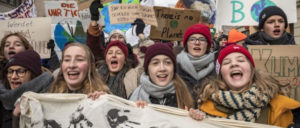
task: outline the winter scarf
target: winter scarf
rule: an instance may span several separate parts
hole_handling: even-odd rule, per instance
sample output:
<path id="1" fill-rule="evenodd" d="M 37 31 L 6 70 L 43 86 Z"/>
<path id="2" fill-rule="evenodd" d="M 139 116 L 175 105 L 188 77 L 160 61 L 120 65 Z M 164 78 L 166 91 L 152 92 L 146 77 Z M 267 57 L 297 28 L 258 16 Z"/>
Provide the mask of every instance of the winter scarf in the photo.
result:
<path id="1" fill-rule="evenodd" d="M 209 74 L 213 71 L 215 66 L 214 67 L 215 53 L 217 52 L 212 52 L 208 54 L 205 54 L 200 57 L 194 57 L 192 56 L 184 50 L 183 49 L 181 53 L 177 55 L 177 61 L 183 70 L 193 77 L 194 79 L 199 80 L 203 78 Z"/>
<path id="2" fill-rule="evenodd" d="M 134 92 L 132 94 L 130 98 L 130 100 L 135 101 L 139 100 L 143 100 L 147 102 L 147 103 L 151 103 L 150 96 L 156 98 L 163 98 L 165 94 L 174 93 L 175 93 L 175 85 L 174 87 L 173 82 L 171 82 L 167 85 L 163 87 L 159 86 L 155 84 L 150 81 L 150 77 L 144 73 L 141 76 L 140 81 L 141 85 L 136 88 Z"/>
<path id="3" fill-rule="evenodd" d="M 110 73 L 107 65 L 105 64 L 101 66 L 98 71 L 100 75 L 103 79 L 105 83 L 106 83 L 113 94 L 120 97 L 127 99 L 127 97 L 125 85 L 123 81 L 126 74 L 129 69 L 125 64 L 122 69 L 114 76 L 110 76 Z"/>
<path id="4" fill-rule="evenodd" d="M 277 45 L 286 43 L 288 40 L 287 32 L 284 32 L 281 37 L 280 37 L 276 39 L 273 38 L 268 35 L 264 32 L 260 32 L 259 35 L 261 38 L 263 42 L 263 44 L 266 44 Z"/>
<path id="5" fill-rule="evenodd" d="M 245 92 L 238 93 L 234 93 L 231 91 L 220 91 L 212 95 L 211 98 L 214 102 L 217 109 L 221 111 L 219 108 L 223 108 L 223 113 L 225 109 L 232 110 L 234 111 L 231 113 L 227 111 L 226 113 L 229 113 L 228 119 L 233 119 L 238 120 L 249 121 L 254 122 L 260 115 L 262 108 L 267 105 L 271 101 L 272 97 L 270 97 L 265 94 L 263 94 L 255 85 Z M 218 108 L 218 106 L 222 106 L 220 107 Z"/>

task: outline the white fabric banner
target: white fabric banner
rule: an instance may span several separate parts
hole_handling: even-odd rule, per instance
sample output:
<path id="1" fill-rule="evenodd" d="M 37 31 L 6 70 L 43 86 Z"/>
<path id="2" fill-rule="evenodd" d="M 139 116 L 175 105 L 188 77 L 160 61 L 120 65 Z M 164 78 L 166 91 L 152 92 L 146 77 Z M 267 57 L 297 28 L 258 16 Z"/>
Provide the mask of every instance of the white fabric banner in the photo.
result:
<path id="1" fill-rule="evenodd" d="M 241 0 L 237 1 L 223 0 L 217 0 L 217 19 L 216 26 L 220 27 L 224 25 L 229 26 L 257 26 L 258 24 L 258 18 L 260 13 L 265 7 L 270 6 L 277 6 L 283 9 L 287 16 L 289 24 L 290 23 L 296 23 L 297 21 L 297 17 L 296 0 Z"/>
<path id="2" fill-rule="evenodd" d="M 34 128 L 50 128 L 48 127 L 57 128 L 109 128 L 198 128 L 202 127 L 206 128 L 227 127 L 262 127 L 266 128 L 274 126 L 261 125 L 253 123 L 232 120 L 222 119 L 207 118 L 202 121 L 197 121 L 190 118 L 187 111 L 171 107 L 150 104 L 143 109 L 137 108 L 135 107 L 135 103 L 112 95 L 104 95 L 94 101 L 88 98 L 83 94 L 39 94 L 31 92 L 27 92 L 22 96 L 24 97 L 21 103 L 20 127 L 23 128 L 27 127 Z"/>

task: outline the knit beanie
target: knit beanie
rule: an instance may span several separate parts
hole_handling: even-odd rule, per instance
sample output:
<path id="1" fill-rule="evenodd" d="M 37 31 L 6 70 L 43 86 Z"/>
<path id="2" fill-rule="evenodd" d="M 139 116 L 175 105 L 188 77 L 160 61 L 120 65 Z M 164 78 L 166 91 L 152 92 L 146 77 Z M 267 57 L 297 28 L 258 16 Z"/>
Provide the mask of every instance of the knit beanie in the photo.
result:
<path id="1" fill-rule="evenodd" d="M 109 34 L 109 38 L 108 39 L 109 41 L 112 35 L 117 33 L 121 35 L 125 38 L 124 32 L 122 30 L 118 29 L 116 29 L 112 30 Z"/>
<path id="2" fill-rule="evenodd" d="M 223 59 L 228 55 L 235 52 L 241 53 L 246 56 L 248 60 L 249 60 L 253 67 L 255 67 L 255 64 L 253 59 L 251 55 L 248 51 L 248 50 L 241 46 L 236 44 L 231 44 L 233 45 L 229 45 L 222 49 L 219 54 L 216 64 L 216 71 L 218 75 L 221 68 Z"/>
<path id="3" fill-rule="evenodd" d="M 124 54 L 127 60 L 128 56 L 129 52 L 128 54 L 128 48 L 127 47 L 123 42 L 116 40 L 118 41 L 111 41 L 107 46 L 105 50 L 105 56 L 106 56 L 108 51 L 112 46 L 116 46 L 120 48 Z"/>
<path id="4" fill-rule="evenodd" d="M 231 29 L 228 35 L 228 42 L 231 43 L 236 43 L 243 40 L 247 38 L 247 36 L 241 32 L 240 32 L 235 29 Z"/>
<path id="5" fill-rule="evenodd" d="M 183 43 L 185 48 L 189 37 L 193 34 L 202 34 L 207 40 L 210 45 L 212 45 L 212 42 L 210 30 L 208 26 L 201 24 L 195 24 L 191 26 L 186 30 L 186 31 L 184 35 L 184 39 Z"/>
<path id="6" fill-rule="evenodd" d="M 285 13 L 282 9 L 276 6 L 270 6 L 265 8 L 261 11 L 261 12 L 259 16 L 259 29 L 262 29 L 266 20 L 270 17 L 274 15 L 278 15 L 283 17 L 285 22 L 285 28 L 287 28 L 288 23 L 286 14 Z"/>
<path id="7" fill-rule="evenodd" d="M 41 68 L 41 62 L 40 55 L 36 52 L 32 50 L 25 50 L 27 51 L 20 52 L 15 55 L 10 59 L 9 60 L 4 69 L 7 73 L 7 69 L 11 66 L 12 66 L 16 65 L 21 66 L 29 70 L 35 75 L 37 76 L 41 74 L 42 73 Z"/>
<path id="8" fill-rule="evenodd" d="M 165 55 L 169 57 L 172 61 L 174 65 L 174 75 L 176 72 L 176 57 L 173 52 L 172 50 L 172 46 L 170 44 L 162 43 L 157 43 L 155 44 L 150 46 L 146 48 L 147 47 L 142 47 L 141 51 L 145 53 L 144 66 L 144 70 L 147 75 L 148 73 L 148 66 L 152 58 L 156 56 L 157 55 Z"/>

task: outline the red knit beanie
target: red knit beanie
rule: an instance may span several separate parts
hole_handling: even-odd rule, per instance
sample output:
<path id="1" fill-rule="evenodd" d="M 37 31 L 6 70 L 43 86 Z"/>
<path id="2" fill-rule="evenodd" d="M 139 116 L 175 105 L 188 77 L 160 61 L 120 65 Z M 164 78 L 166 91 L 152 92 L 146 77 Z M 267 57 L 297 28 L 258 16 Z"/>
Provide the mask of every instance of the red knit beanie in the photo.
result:
<path id="1" fill-rule="evenodd" d="M 202 34 L 207 40 L 210 45 L 212 45 L 212 42 L 210 30 L 208 26 L 201 24 L 195 24 L 191 26 L 186 30 L 186 31 L 184 35 L 184 42 L 183 40 L 184 47 L 186 47 L 187 41 L 189 37 L 193 34 Z"/>
<path id="2" fill-rule="evenodd" d="M 143 47 L 142 52 L 146 53 L 145 54 L 144 64 L 143 67 L 144 65 L 144 70 L 147 75 L 148 73 L 148 66 L 152 58 L 156 56 L 157 55 L 165 55 L 169 57 L 172 61 L 174 65 L 174 75 L 176 72 L 176 57 L 173 52 L 172 49 L 172 48 L 171 44 L 160 43 L 156 43 L 156 44 L 150 46 L 146 48 L 147 47 Z"/>
<path id="3" fill-rule="evenodd" d="M 221 68 L 223 59 L 228 55 L 234 52 L 236 52 L 241 53 L 245 55 L 252 65 L 254 68 L 255 66 L 255 64 L 253 59 L 251 55 L 248 51 L 248 50 L 241 46 L 239 45 L 234 44 L 227 46 L 223 49 L 220 51 L 216 64 L 216 71 L 218 75 Z"/>
<path id="4" fill-rule="evenodd" d="M 123 42 L 116 40 L 117 41 L 112 41 L 109 43 L 108 44 L 105 50 L 105 56 L 106 56 L 108 51 L 112 46 L 116 46 L 120 48 L 124 54 L 127 59 L 128 57 L 129 52 L 128 54 L 128 48 L 127 47 Z"/>

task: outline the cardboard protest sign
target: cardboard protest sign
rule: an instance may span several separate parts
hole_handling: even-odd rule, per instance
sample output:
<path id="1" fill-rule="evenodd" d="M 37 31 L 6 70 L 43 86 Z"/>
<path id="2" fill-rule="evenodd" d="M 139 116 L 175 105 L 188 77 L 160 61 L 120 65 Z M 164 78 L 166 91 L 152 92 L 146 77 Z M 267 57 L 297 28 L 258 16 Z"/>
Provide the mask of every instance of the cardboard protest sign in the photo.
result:
<path id="1" fill-rule="evenodd" d="M 276 78 L 283 84 L 288 83 L 292 85 L 293 89 L 291 97 L 292 97 L 300 101 L 300 56 L 299 58 L 300 53 L 299 48 L 300 50 L 300 45 L 258 45 L 252 46 L 254 45 L 248 45 L 248 49 L 249 51 L 252 55 L 255 62 L 255 68 L 269 73 Z"/>
<path id="2" fill-rule="evenodd" d="M 199 22 L 200 20 L 200 11 L 194 10 L 184 9 L 176 9 L 172 8 L 162 7 L 155 6 L 154 9 L 158 24 L 159 23 L 157 27 L 151 26 L 150 37 L 150 38 L 154 39 L 173 40 L 179 40 L 177 41 L 183 40 L 183 37 L 185 32 L 188 27 Z"/>
<path id="3" fill-rule="evenodd" d="M 10 33 L 19 32 L 30 42 L 34 49 L 34 50 L 40 54 L 41 58 L 49 58 L 50 56 L 50 51 L 51 50 L 47 49 L 47 44 L 50 38 L 51 38 L 51 33 L 50 35 L 51 29 L 50 25 L 52 20 L 48 17 L 44 17 L 42 18 L 28 18 L 20 19 L 4 20 L 0 20 L 0 37 L 1 39 L 6 35 Z"/>
<path id="4" fill-rule="evenodd" d="M 16 8 L 8 12 L 0 13 L 0 20 L 12 19 L 17 18 L 30 18 L 35 17 L 37 16 L 35 6 L 34 4 L 35 0 L 24 0 L 24 2 Z"/>
<path id="5" fill-rule="evenodd" d="M 157 26 L 157 23 L 153 7 L 144 6 L 139 4 L 113 4 L 115 5 L 110 5 L 109 8 L 110 22 L 111 24 L 128 23 L 133 23 L 136 18 L 141 18 L 146 23 L 144 24 L 149 24 L 155 26 Z"/>
<path id="6" fill-rule="evenodd" d="M 277 6 L 283 9 L 283 11 L 287 14 L 288 22 L 291 23 L 296 23 L 297 21 L 297 17 L 296 0 L 285 0 L 287 1 L 279 0 L 241 0 L 237 1 L 223 0 L 217 0 L 217 15 L 216 26 L 220 26 L 224 25 L 231 26 L 254 26 L 258 25 L 258 18 L 260 13 L 265 7 L 272 6 Z"/>

